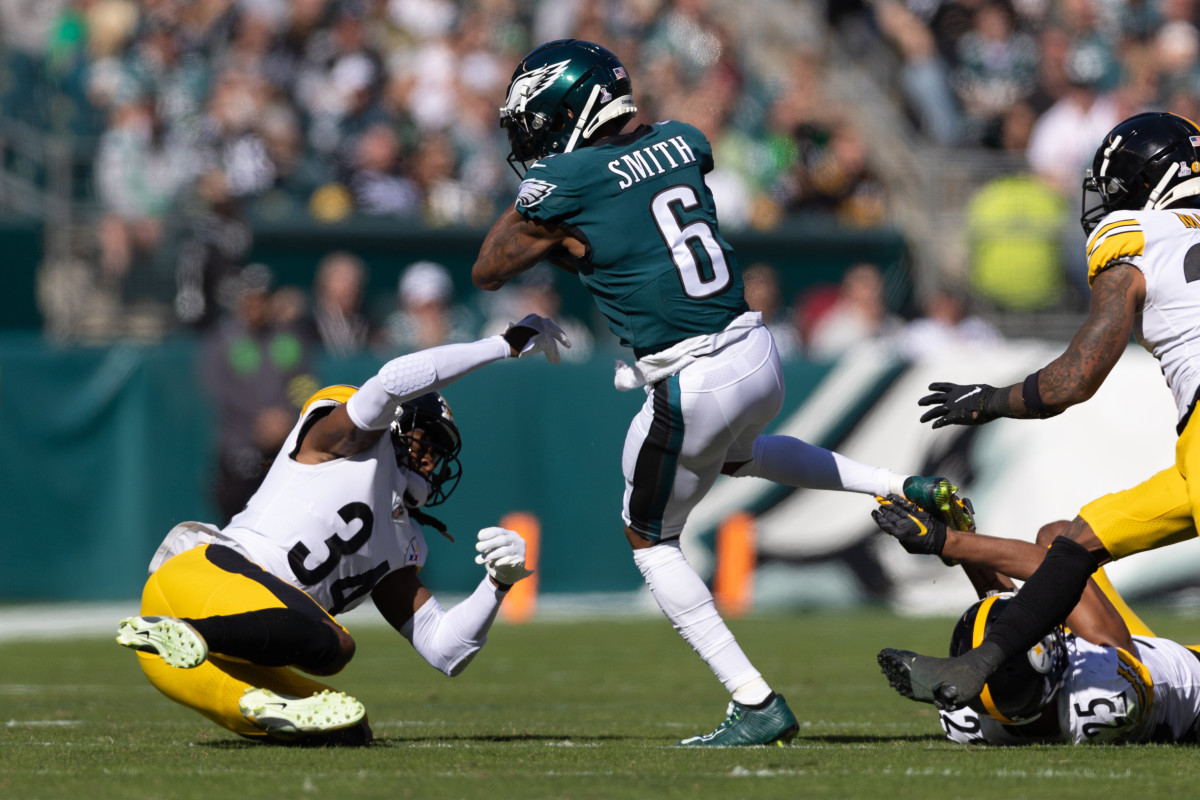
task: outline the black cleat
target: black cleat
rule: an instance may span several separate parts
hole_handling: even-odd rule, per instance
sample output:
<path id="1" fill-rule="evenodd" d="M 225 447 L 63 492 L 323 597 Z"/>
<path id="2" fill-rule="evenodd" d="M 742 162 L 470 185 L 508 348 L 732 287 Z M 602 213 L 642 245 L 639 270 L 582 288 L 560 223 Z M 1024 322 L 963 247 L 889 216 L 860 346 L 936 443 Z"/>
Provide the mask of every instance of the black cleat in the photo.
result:
<path id="1" fill-rule="evenodd" d="M 903 696 L 919 702 L 930 703 L 945 711 L 956 710 L 966 705 L 982 691 L 987 677 L 978 670 L 956 658 L 939 658 L 919 655 L 913 652 L 888 648 L 880 651 L 877 660 L 890 685 Z"/>

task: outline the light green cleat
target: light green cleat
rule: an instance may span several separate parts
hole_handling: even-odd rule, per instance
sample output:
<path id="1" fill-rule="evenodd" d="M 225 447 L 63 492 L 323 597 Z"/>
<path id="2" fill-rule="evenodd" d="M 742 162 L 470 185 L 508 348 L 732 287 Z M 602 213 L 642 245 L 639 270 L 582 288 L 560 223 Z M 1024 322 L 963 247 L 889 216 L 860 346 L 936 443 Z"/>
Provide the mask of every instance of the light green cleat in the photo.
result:
<path id="1" fill-rule="evenodd" d="M 140 651 L 157 655 L 169 666 L 185 669 L 197 667 L 207 659 L 208 650 L 205 641 L 193 627 L 184 621 L 171 617 L 137 616 L 123 619 L 119 623 L 116 641 L 121 645 Z"/>
<path id="2" fill-rule="evenodd" d="M 727 716 L 713 732 L 688 738 L 678 742 L 677 746 L 690 747 L 711 747 L 750 746 L 772 744 L 782 746 L 793 739 L 799 730 L 799 724 L 782 696 L 776 694 L 770 703 L 763 709 L 754 709 L 732 700 L 727 708 Z"/>
<path id="3" fill-rule="evenodd" d="M 904 480 L 903 489 L 905 498 L 921 507 L 949 527 L 961 531 L 971 531 L 975 529 L 972 507 L 969 500 L 965 500 L 957 495 L 957 487 L 951 484 L 948 479 L 938 476 L 910 476 Z"/>
<path id="4" fill-rule="evenodd" d="M 358 700 L 342 692 L 325 690 L 308 697 L 296 697 L 278 694 L 268 689 L 252 687 L 246 690 L 239 701 L 239 708 L 243 716 L 265 731 L 270 736 L 286 740 L 348 728 L 360 722 L 365 715 L 365 708 Z"/>

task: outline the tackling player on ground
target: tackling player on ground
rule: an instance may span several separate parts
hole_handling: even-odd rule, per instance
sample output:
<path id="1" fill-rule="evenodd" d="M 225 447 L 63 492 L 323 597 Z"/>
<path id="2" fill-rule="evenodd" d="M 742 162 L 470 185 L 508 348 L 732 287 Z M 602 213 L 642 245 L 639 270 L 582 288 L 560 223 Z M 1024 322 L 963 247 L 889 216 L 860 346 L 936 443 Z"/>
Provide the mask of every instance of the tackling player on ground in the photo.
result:
<path id="1" fill-rule="evenodd" d="M 789 740 L 799 729 L 794 714 L 750 662 L 717 612 L 710 591 L 683 556 L 678 540 L 688 515 L 721 474 L 763 477 L 788 486 L 882 494 L 901 493 L 966 529 L 971 519 L 945 478 L 895 475 L 891 469 L 864 465 L 795 438 L 761 433 L 781 409 L 784 392 L 779 356 L 760 315 L 746 306 L 739 263 L 719 231 L 713 200 L 703 176 L 713 169 L 712 146 L 696 127 L 672 120 L 621 132 L 637 111 L 628 74 L 616 56 L 599 45 L 574 39 L 544 43 L 523 58 L 514 73 L 500 117 L 512 145 L 508 161 L 524 178 L 515 202 L 491 227 L 472 271 L 476 287 L 492 291 L 544 260 L 580 278 L 616 334 L 638 359 L 634 365 L 621 364 L 615 380 L 620 390 L 644 387 L 647 400 L 628 428 L 624 449 L 624 531 L 638 567 L 662 611 L 733 696 L 724 721 L 712 733 L 683 740 L 682 745 L 716 746 L 764 744 Z"/>
<path id="2" fill-rule="evenodd" d="M 983 384 L 934 383 L 919 405 L 933 407 L 921 418 L 937 427 L 952 424 L 977 425 L 1002 417 L 1043 420 L 1092 397 L 1134 337 L 1158 360 L 1177 406 L 1175 463 L 1133 488 L 1101 497 L 1085 505 L 1050 547 L 1042 563 L 975 648 L 956 658 L 935 658 L 904 650 L 884 649 L 879 657 L 904 695 L 948 709 L 961 708 L 980 694 L 989 675 L 1012 657 L 1029 649 L 1050 627 L 1063 621 L 1075 606 L 1097 567 L 1108 561 L 1195 537 L 1200 501 L 1200 425 L 1194 413 L 1200 387 L 1200 169 L 1200 128 L 1187 119 L 1161 111 L 1136 114 L 1115 127 L 1099 146 L 1084 182 L 1082 225 L 1088 234 L 1087 257 L 1092 293 L 1089 314 L 1062 355 L 1021 382 L 1001 389 Z"/>
<path id="3" fill-rule="evenodd" d="M 989 677 L 979 696 L 960 709 L 939 711 L 946 737 L 956 742 L 1013 745 L 1043 742 L 1085 744 L 1167 742 L 1197 742 L 1200 735 L 1200 653 L 1171 640 L 1155 636 L 1122 600 L 1100 569 L 1087 583 L 1081 598 L 1066 618 L 1066 629 L 1053 624 L 1030 649 L 1012 656 Z M 1040 565 L 1050 543 L 1070 524 L 1064 520 L 1041 527 L 1036 543 L 955 532 L 902 498 L 891 495 L 872 515 L 882 531 L 896 538 L 909 552 L 939 555 L 946 561 L 959 561 L 981 598 L 964 613 L 953 630 L 949 651 L 955 656 L 976 647 L 1013 599 L 1013 579 L 1024 580 Z M 880 659 L 885 673 L 904 692 L 905 671 L 896 672 L 890 659 Z"/>
<path id="4" fill-rule="evenodd" d="M 154 556 L 142 598 L 141 616 L 121 620 L 116 641 L 135 650 L 147 678 L 167 697 L 201 713 L 228 730 L 258 740 L 362 746 L 373 738 L 363 705 L 355 699 L 303 674 L 326 676 L 338 673 L 355 654 L 355 640 L 334 618 L 371 597 L 381 614 L 429 664 L 450 676 L 459 674 L 484 644 L 497 611 L 512 584 L 531 574 L 524 566 L 525 543 L 517 533 L 496 526 L 479 530 L 476 559 L 488 573 L 469 597 L 445 611 L 417 576 L 428 555 L 421 525 L 444 526 L 421 509 L 445 501 L 458 483 L 460 435 L 449 408 L 437 390 L 492 361 L 540 352 L 557 363 L 557 345 L 570 345 L 554 322 L 531 314 L 504 333 L 472 343 L 441 346 L 391 360 L 361 387 L 331 386 L 310 398 L 258 491 L 223 530 L 194 521 L 175 526 Z"/>

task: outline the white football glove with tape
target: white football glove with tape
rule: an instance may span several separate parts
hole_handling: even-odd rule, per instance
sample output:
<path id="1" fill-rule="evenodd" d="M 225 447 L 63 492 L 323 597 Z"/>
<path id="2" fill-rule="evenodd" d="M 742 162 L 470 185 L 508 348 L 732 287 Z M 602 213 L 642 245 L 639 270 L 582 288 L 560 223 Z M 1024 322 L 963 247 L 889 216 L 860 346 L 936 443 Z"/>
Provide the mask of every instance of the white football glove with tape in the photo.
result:
<path id="1" fill-rule="evenodd" d="M 533 574 L 531 570 L 525 569 L 526 544 L 523 538 L 514 531 L 498 527 L 488 527 L 479 531 L 476 549 L 480 554 L 476 556 L 475 562 L 484 566 L 491 577 L 499 583 L 511 585 Z"/>
<path id="2" fill-rule="evenodd" d="M 509 324 L 503 336 L 513 350 L 517 351 L 519 357 L 540 353 L 545 353 L 547 360 L 554 364 L 560 363 L 559 344 L 569 349 L 572 345 L 565 332 L 551 319 L 534 314 L 529 314 L 518 322 Z"/>

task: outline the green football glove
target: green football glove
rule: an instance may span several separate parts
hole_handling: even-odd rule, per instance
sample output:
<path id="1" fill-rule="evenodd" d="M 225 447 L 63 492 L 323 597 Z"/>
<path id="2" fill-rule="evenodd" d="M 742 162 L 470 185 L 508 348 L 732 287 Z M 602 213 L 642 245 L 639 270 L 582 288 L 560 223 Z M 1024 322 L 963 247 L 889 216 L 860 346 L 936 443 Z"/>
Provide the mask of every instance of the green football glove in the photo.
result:
<path id="1" fill-rule="evenodd" d="M 916 554 L 941 555 L 946 541 L 946 526 L 925 510 L 898 495 L 892 494 L 885 498 L 875 497 L 881 506 L 872 511 L 872 516 L 881 531 L 895 538 L 908 553 Z"/>

